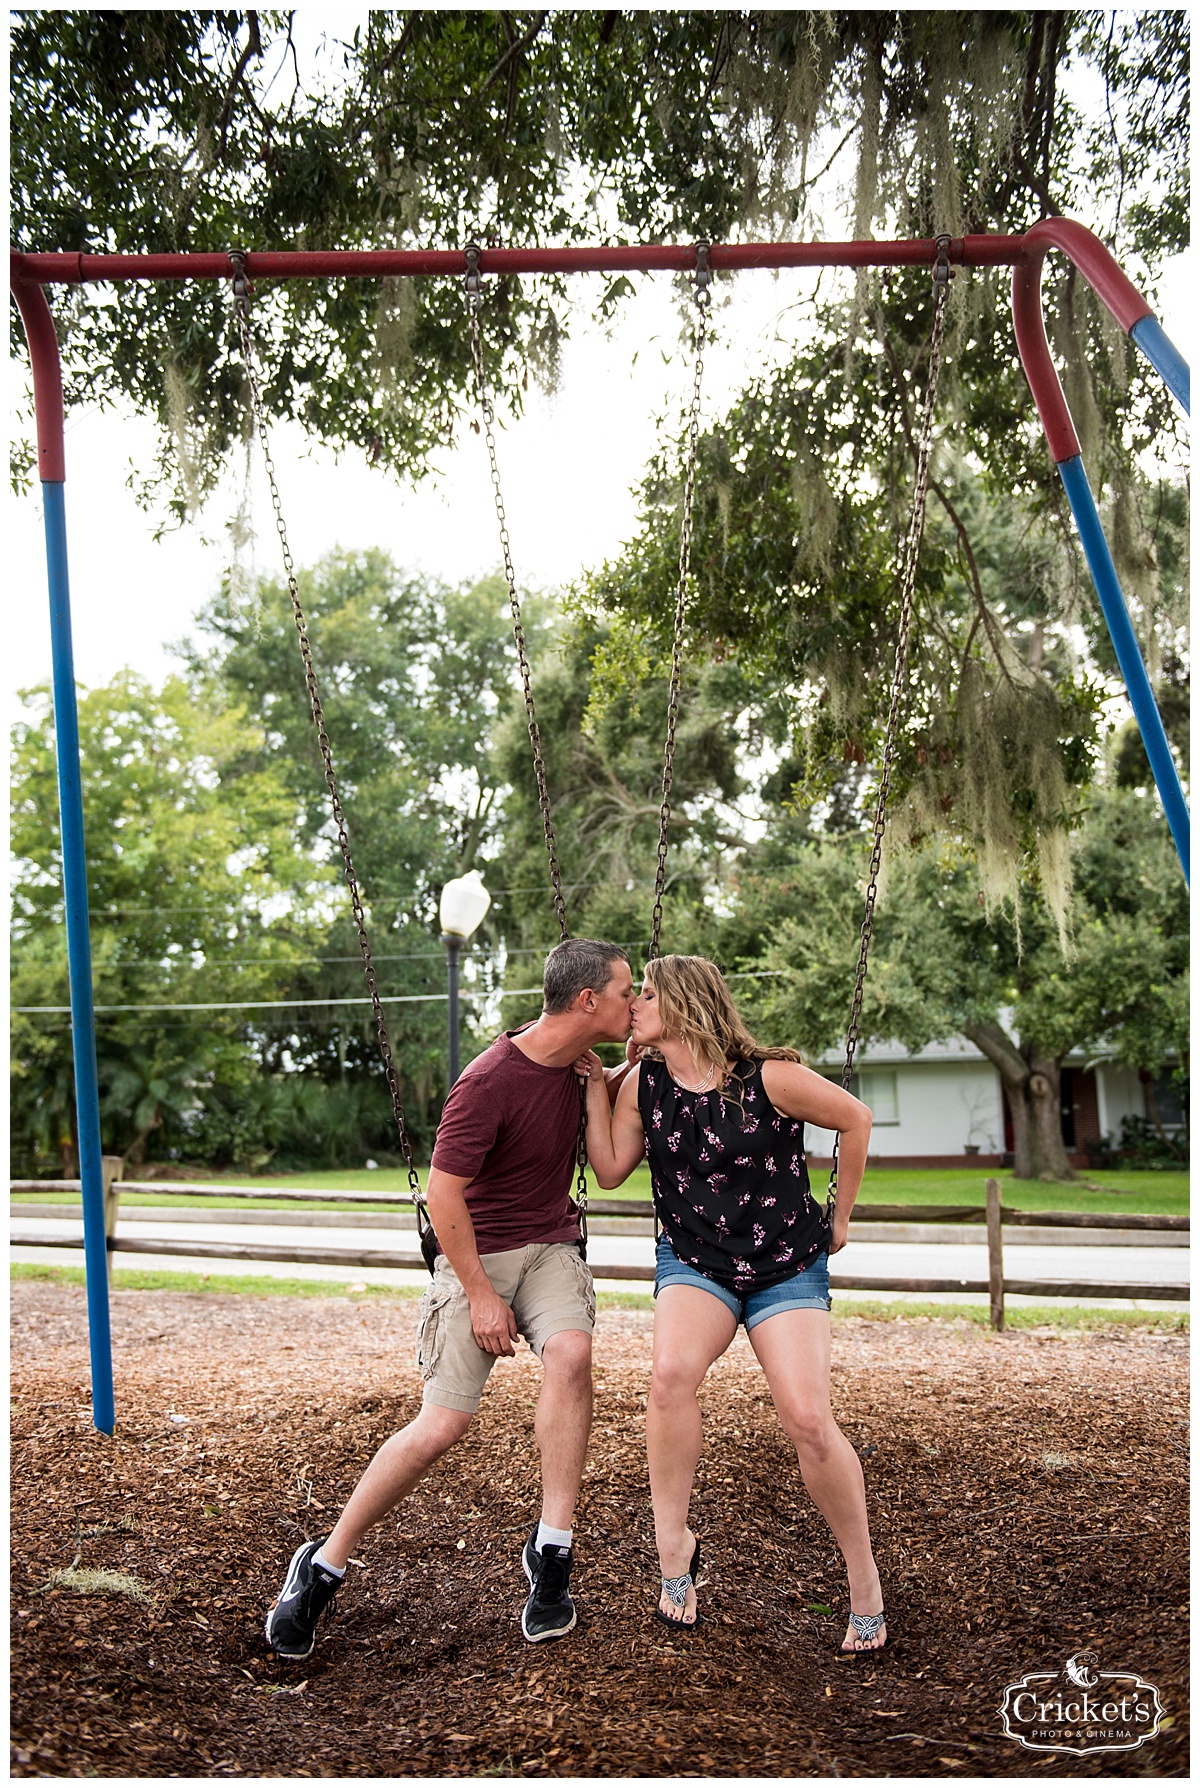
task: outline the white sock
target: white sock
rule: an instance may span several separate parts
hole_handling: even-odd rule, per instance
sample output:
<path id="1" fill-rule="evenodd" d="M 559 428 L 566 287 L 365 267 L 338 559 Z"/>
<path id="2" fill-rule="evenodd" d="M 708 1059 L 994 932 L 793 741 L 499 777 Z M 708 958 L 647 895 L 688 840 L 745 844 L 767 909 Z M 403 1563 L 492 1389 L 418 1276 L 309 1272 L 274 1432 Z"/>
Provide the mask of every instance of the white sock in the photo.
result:
<path id="1" fill-rule="evenodd" d="M 338 1567 L 327 1560 L 322 1551 L 318 1550 L 313 1556 L 312 1563 L 321 1567 L 322 1569 L 340 1579 L 345 1576 L 346 1566 Z"/>
<path id="2" fill-rule="evenodd" d="M 535 1543 L 535 1547 L 540 1553 L 547 1544 L 566 1549 L 570 1549 L 573 1529 L 561 1530 L 550 1527 L 543 1521 L 539 1521 Z"/>

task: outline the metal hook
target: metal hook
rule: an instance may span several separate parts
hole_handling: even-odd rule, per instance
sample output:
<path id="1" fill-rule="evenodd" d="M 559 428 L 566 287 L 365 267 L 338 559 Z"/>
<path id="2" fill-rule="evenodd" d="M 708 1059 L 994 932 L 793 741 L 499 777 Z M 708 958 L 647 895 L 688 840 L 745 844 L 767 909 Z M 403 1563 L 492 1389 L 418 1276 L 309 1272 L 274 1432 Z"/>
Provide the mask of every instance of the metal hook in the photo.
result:
<path id="1" fill-rule="evenodd" d="M 479 296 L 482 288 L 481 276 L 479 266 L 481 250 L 478 244 L 472 242 L 467 245 L 465 251 L 466 270 L 465 281 L 468 298 Z"/>
<path id="2" fill-rule="evenodd" d="M 712 276 L 708 258 L 711 245 L 706 239 L 696 243 L 696 261 L 695 280 L 696 296 L 702 302 L 707 300 Z"/>
<path id="3" fill-rule="evenodd" d="M 229 252 L 229 258 L 234 270 L 232 285 L 233 296 L 240 302 L 246 302 L 252 294 L 254 288 L 246 276 L 245 265 L 247 257 L 245 251 L 235 250 Z"/>
<path id="4" fill-rule="evenodd" d="M 935 285 L 948 285 L 956 274 L 949 264 L 949 250 L 952 238 L 948 233 L 935 236 L 936 256 L 933 278 Z"/>

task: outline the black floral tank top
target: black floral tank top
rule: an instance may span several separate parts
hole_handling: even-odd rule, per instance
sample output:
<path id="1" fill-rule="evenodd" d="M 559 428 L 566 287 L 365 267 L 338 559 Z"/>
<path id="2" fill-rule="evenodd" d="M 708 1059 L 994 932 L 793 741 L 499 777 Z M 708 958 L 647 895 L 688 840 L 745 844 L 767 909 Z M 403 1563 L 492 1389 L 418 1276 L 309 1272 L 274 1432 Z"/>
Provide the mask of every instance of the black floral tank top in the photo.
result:
<path id="1" fill-rule="evenodd" d="M 804 1149 L 803 1123 L 780 1114 L 768 1099 L 759 1062 L 738 1061 L 724 1087 L 697 1094 L 677 1085 L 663 1061 L 644 1058 L 640 1064 L 638 1098 L 657 1214 L 667 1239 L 681 1260 L 738 1295 L 780 1284 L 808 1266 L 829 1245 L 830 1231 L 825 1209 L 811 1195 Z"/>

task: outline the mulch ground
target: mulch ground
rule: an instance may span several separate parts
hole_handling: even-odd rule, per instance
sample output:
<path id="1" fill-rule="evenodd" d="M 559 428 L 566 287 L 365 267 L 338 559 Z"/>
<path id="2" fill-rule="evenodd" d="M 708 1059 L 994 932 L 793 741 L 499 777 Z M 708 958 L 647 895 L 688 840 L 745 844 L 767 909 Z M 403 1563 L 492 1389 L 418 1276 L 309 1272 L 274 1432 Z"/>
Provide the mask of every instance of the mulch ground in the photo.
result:
<path id="1" fill-rule="evenodd" d="M 839 1321 L 835 1326 L 835 1412 L 862 1458 L 893 1643 L 879 1658 L 842 1663 L 833 1654 L 846 1620 L 845 1584 L 830 1536 L 808 1502 L 743 1336 L 714 1369 L 705 1387 L 706 1437 L 692 1519 L 706 1546 L 699 1631 L 674 1637 L 650 1618 L 657 1586 L 640 1424 L 649 1357 L 649 1313 L 604 1309 L 597 1334 L 597 1423 L 576 1529 L 578 1630 L 563 1642 L 531 1648 L 520 1637 L 520 1550 L 537 1510 L 532 1414 L 540 1375 L 530 1356 L 498 1366 L 472 1432 L 365 1545 L 307 1663 L 285 1667 L 266 1653 L 261 1623 L 295 1545 L 323 1533 L 377 1444 L 415 1413 L 420 1392 L 411 1354 L 415 1303 L 117 1292 L 112 1300 L 119 1426 L 111 1439 L 91 1428 L 83 1290 L 20 1282 L 12 1286 L 13 1775 L 455 1777 L 1187 1775 L 1186 1339 L 1149 1330 L 993 1335 L 962 1323 Z M 1080 1756 L 1029 1752 L 1003 1734 L 998 1709 L 1006 1684 L 1087 1650 L 1104 1670 L 1135 1671 L 1158 1687 L 1168 1717 L 1159 1736 L 1137 1750 Z M 138 1600 L 91 1571 L 136 1580 Z M 76 1589 L 50 1581 L 73 1567 Z"/>

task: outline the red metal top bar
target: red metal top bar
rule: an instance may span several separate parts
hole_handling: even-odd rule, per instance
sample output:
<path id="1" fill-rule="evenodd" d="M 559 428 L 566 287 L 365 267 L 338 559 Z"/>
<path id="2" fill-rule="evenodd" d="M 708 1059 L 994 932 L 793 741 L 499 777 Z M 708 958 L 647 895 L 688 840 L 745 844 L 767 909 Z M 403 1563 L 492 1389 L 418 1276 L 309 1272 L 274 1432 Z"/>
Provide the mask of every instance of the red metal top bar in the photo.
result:
<path id="1" fill-rule="evenodd" d="M 1040 290 L 1042 261 L 1052 245 L 1065 251 L 1126 332 L 1152 311 L 1102 242 L 1083 224 L 1057 217 L 1039 223 L 1023 236 L 974 235 L 950 241 L 949 261 L 962 266 L 1013 266 L 1014 322 L 1021 357 L 1056 464 L 1079 454 L 1079 444 L 1046 340 Z M 42 288 L 47 284 L 134 279 L 174 280 L 230 278 L 233 269 L 227 254 L 134 255 L 27 254 L 11 251 L 12 283 L 30 343 L 36 399 L 41 477 L 50 481 L 63 478 L 61 374 L 52 317 Z M 937 244 L 928 240 L 712 245 L 708 261 L 714 269 L 932 265 Z M 258 278 L 419 276 L 458 276 L 466 271 L 463 250 L 246 253 L 246 272 Z M 690 245 L 481 250 L 480 271 L 497 275 L 542 272 L 693 270 L 697 249 Z"/>
<path id="2" fill-rule="evenodd" d="M 1128 278 L 1103 242 L 1084 225 L 1068 218 L 1048 218 L 1032 226 L 1024 238 L 1027 251 L 1036 252 L 1040 262 L 1049 247 L 1058 247 L 1066 253 L 1127 334 L 1146 316 L 1153 314 L 1152 307 Z"/>
<path id="3" fill-rule="evenodd" d="M 1025 236 L 1025 251 L 1014 266 L 1013 285 L 1014 330 L 1023 365 L 1055 463 L 1059 465 L 1080 455 L 1080 444 L 1047 341 L 1041 292 L 1042 267 L 1047 250 L 1055 246 L 1065 251 L 1126 333 L 1145 316 L 1153 314 L 1151 307 L 1126 276 L 1104 244 L 1084 226 L 1072 220 L 1055 217 L 1035 224 Z"/>
<path id="4" fill-rule="evenodd" d="M 231 269 L 227 254 L 104 255 L 12 252 L 12 279 L 37 284 L 62 283 L 74 284 L 127 279 L 178 280 L 230 277 Z M 257 278 L 456 276 L 466 271 L 462 250 L 381 251 L 246 252 L 246 274 Z M 825 266 L 892 266 L 933 264 L 937 246 L 929 239 L 891 242 L 795 242 L 711 246 L 708 263 L 715 270 Z M 482 249 L 479 271 L 496 275 L 581 272 L 692 271 L 696 261 L 695 245 Z M 952 240 L 949 251 L 950 262 L 961 265 L 1015 265 L 1024 250 L 1024 237 L 978 235 Z"/>
<path id="5" fill-rule="evenodd" d="M 29 345 L 33 377 L 39 470 L 41 482 L 65 483 L 64 408 L 60 357 L 53 317 L 44 289 L 40 285 L 13 279 L 13 290 Z"/>

